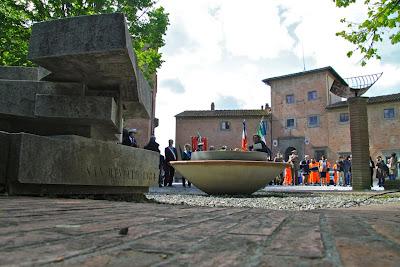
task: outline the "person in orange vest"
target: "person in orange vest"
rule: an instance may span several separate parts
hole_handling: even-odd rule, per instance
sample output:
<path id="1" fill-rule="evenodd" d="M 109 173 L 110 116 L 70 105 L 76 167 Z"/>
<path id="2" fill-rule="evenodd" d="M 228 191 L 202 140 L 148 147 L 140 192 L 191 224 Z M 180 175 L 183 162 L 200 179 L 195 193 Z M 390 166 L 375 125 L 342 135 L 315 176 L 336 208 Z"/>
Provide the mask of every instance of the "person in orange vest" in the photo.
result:
<path id="1" fill-rule="evenodd" d="M 291 166 L 289 166 L 285 168 L 285 172 L 284 185 L 292 185 L 292 170 Z"/>
<path id="2" fill-rule="evenodd" d="M 338 182 L 338 165 L 336 162 L 333 166 L 334 182 L 334 186 L 337 186 Z"/>
<path id="3" fill-rule="evenodd" d="M 308 182 L 312 185 L 316 184 L 319 179 L 318 178 L 318 161 L 317 163 L 313 157 L 309 165 L 310 172 L 309 179 L 310 181 Z"/>

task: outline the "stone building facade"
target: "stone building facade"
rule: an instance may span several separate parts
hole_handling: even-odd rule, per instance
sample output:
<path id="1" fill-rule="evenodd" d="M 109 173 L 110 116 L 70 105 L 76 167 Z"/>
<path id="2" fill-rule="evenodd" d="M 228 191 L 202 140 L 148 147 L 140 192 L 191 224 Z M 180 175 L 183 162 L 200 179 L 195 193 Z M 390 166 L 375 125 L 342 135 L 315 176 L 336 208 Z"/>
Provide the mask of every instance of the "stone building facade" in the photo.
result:
<path id="1" fill-rule="evenodd" d="M 351 154 L 350 131 L 349 123 L 350 119 L 347 102 L 329 91 L 334 81 L 344 82 L 343 78 L 331 67 L 317 69 L 281 76 L 264 79 L 263 82 L 271 87 L 271 107 L 264 110 L 234 110 L 184 111 L 176 116 L 176 140 L 177 146 L 190 142 L 190 136 L 196 135 L 197 131 L 208 138 L 210 144 L 216 146 L 227 145 L 232 148 L 240 146 L 242 126 L 242 120 L 246 119 L 248 127 L 248 135 L 251 143 L 251 136 L 255 131 L 262 115 L 268 121 L 267 146 L 272 149 L 273 156 L 279 151 L 287 157 L 292 150 L 296 149 L 301 157 L 307 154 L 318 159 L 325 154 L 329 160 L 334 161 L 341 155 L 345 156 Z M 388 156 L 394 152 L 400 155 L 400 94 L 384 95 L 368 98 L 367 105 L 369 128 L 370 155 L 374 158 L 379 155 Z M 225 121 L 229 121 L 232 125 L 229 131 L 221 130 L 221 124 Z"/>
<path id="2" fill-rule="evenodd" d="M 252 135 L 256 133 L 257 127 L 262 119 L 266 121 L 268 133 L 270 129 L 269 123 L 270 113 L 270 108 L 255 110 L 215 110 L 213 103 L 210 110 L 190 111 L 185 111 L 176 115 L 176 147 L 179 147 L 183 148 L 186 143 L 191 143 L 191 136 L 197 136 L 198 132 L 202 137 L 206 137 L 208 141 L 208 146 L 213 146 L 217 149 L 227 145 L 228 149 L 240 148 L 243 128 L 243 120 L 246 121 L 247 136 L 249 145 L 252 144 Z M 268 139 L 267 144 L 270 148 L 270 139 Z"/>
<path id="3" fill-rule="evenodd" d="M 281 152 L 285 154 L 294 149 L 298 150 L 301 157 L 306 154 L 316 158 L 326 155 L 328 159 L 336 160 L 339 155 L 349 155 L 351 150 L 350 141 L 350 120 L 347 102 L 332 94 L 329 90 L 334 80 L 344 81 L 331 66 L 313 70 L 265 79 L 263 82 L 271 87 L 272 129 L 273 153 Z M 369 125 L 369 134 L 370 154 L 374 158 L 378 155 L 389 156 L 393 151 L 400 155 L 400 121 L 399 117 L 400 107 L 400 94 L 395 94 L 368 98 L 367 107 Z"/>
<path id="4" fill-rule="evenodd" d="M 372 97 L 367 100 L 368 123 L 369 141 L 370 146 L 369 148 L 371 156 L 374 158 L 379 155 L 388 156 L 393 152 L 400 156 L 400 121 L 399 117 L 400 107 L 400 94 L 393 94 L 382 96 Z M 332 152 L 338 154 L 346 154 L 350 153 L 350 138 L 349 121 L 341 121 L 348 113 L 347 101 L 342 101 L 337 103 L 327 106 L 327 110 L 329 121 L 329 129 L 338 129 L 335 131 L 341 133 L 340 135 L 334 134 L 329 135 L 328 147 L 332 148 Z"/>

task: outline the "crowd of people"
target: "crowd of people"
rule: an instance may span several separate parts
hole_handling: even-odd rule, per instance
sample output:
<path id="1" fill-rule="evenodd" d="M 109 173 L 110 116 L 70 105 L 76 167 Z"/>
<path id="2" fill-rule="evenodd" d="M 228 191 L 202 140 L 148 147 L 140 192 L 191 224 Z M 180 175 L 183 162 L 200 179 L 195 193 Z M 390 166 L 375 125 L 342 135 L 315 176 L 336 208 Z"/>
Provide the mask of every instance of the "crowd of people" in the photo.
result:
<path id="1" fill-rule="evenodd" d="M 277 185 L 323 185 L 328 186 L 330 185 L 351 186 L 351 155 L 344 158 L 341 155 L 338 160 L 332 164 L 324 155 L 319 159 L 312 158 L 308 155 L 304 155 L 304 159 L 300 160 L 297 151 L 294 149 L 286 162 L 290 164 L 281 175 L 276 178 L 273 183 Z M 278 152 L 273 162 L 285 162 L 282 154 Z"/>
<path id="2" fill-rule="evenodd" d="M 289 164 L 282 173 L 273 180 L 270 184 L 287 186 L 292 185 L 350 186 L 352 185 L 352 176 L 351 171 L 352 163 L 352 159 L 350 155 L 345 157 L 339 156 L 337 160 L 333 162 L 329 161 L 324 155 L 319 159 L 313 158 L 306 154 L 303 159 L 300 159 L 296 150 L 293 150 L 286 162 Z M 398 166 L 399 162 L 396 154 L 392 153 L 390 158 L 385 162 L 382 156 L 378 156 L 375 163 L 370 156 L 370 170 L 371 186 L 372 186 L 374 173 L 378 181 L 378 186 L 383 187 L 385 183 L 385 179 L 395 180 L 398 175 Z M 167 146 L 164 150 L 165 157 L 160 154 L 160 163 L 159 186 L 172 186 L 175 173 L 174 169 L 169 162 L 178 160 L 178 154 L 177 149 L 173 146 L 174 140 L 170 139 Z M 257 151 L 267 153 L 270 160 L 272 160 L 270 151 L 259 135 L 253 135 L 253 144 L 248 147 L 248 151 Z M 124 129 L 122 144 L 127 146 L 138 147 L 135 136 L 137 129 Z M 182 152 L 180 148 L 180 158 L 183 160 L 191 160 L 192 149 L 190 144 L 185 144 Z M 149 141 L 143 148 L 160 153 L 159 145 L 156 141 L 155 137 L 151 136 Z M 278 152 L 272 161 L 276 162 L 285 162 L 282 154 Z M 186 184 L 191 188 L 191 182 L 182 176 L 182 185 L 186 188 Z M 199 142 L 196 152 L 203 150 L 203 143 Z M 227 146 L 223 146 L 218 150 L 227 150 Z M 216 150 L 214 146 L 210 146 L 208 150 Z M 236 151 L 241 149 L 232 149 Z"/>
<path id="3" fill-rule="evenodd" d="M 332 163 L 323 155 L 320 160 L 312 158 L 308 155 L 304 155 L 304 159 L 300 160 L 297 151 L 293 150 L 287 161 L 290 165 L 271 183 L 277 185 L 314 185 L 327 186 L 331 185 L 336 186 L 352 186 L 352 158 L 350 155 L 346 157 L 339 156 L 338 160 Z M 378 180 L 378 186 L 383 187 L 387 177 L 391 180 L 395 180 L 398 174 L 398 161 L 396 153 L 392 153 L 390 158 L 385 163 L 381 155 L 377 157 L 375 163 L 370 156 L 369 167 L 370 165 L 370 183 L 373 187 L 373 178 L 375 173 Z M 276 162 L 285 162 L 282 154 L 278 152 L 274 160 Z"/>

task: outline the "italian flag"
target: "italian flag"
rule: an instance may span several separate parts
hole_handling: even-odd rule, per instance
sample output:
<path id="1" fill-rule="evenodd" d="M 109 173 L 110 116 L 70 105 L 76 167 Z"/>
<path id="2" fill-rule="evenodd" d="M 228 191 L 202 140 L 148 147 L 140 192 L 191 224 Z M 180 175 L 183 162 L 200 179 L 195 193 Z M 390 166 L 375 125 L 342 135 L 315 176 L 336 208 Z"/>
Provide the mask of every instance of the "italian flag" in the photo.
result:
<path id="1" fill-rule="evenodd" d="M 242 151 L 247 151 L 247 140 L 246 125 L 245 120 L 243 120 L 243 130 L 242 134 L 241 147 Z"/>
<path id="2" fill-rule="evenodd" d="M 264 119 L 264 117 L 262 117 L 259 124 L 257 128 L 257 135 L 259 135 L 263 142 L 266 143 L 266 136 L 267 134 L 266 129 L 266 125 Z"/>

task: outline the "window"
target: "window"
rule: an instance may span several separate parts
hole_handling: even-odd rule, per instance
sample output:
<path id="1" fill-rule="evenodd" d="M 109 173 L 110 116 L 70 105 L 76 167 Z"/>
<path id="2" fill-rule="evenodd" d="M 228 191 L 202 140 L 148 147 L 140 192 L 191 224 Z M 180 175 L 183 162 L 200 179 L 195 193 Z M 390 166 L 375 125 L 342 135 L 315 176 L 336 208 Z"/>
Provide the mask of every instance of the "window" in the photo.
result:
<path id="1" fill-rule="evenodd" d="M 295 120 L 292 118 L 290 118 L 286 120 L 286 128 L 295 128 Z"/>
<path id="2" fill-rule="evenodd" d="M 308 94 L 308 101 L 312 101 L 317 99 L 317 91 L 309 91 Z"/>
<path id="3" fill-rule="evenodd" d="M 309 116 L 308 119 L 308 127 L 318 127 L 319 125 L 319 116 L 317 115 L 311 115 L 313 116 Z"/>
<path id="4" fill-rule="evenodd" d="M 349 122 L 349 113 L 340 113 L 339 118 L 339 122 L 341 123 L 345 123 Z"/>
<path id="5" fill-rule="evenodd" d="M 230 130 L 230 122 L 228 121 L 222 121 L 220 124 L 220 129 L 223 130 Z"/>
<path id="6" fill-rule="evenodd" d="M 384 118 L 387 119 L 394 119 L 395 115 L 395 111 L 394 108 L 387 108 L 389 109 L 384 109 Z"/>
<path id="7" fill-rule="evenodd" d="M 289 104 L 293 104 L 295 102 L 294 97 L 294 95 L 292 94 L 290 95 L 286 95 L 286 103 Z"/>

